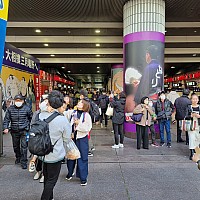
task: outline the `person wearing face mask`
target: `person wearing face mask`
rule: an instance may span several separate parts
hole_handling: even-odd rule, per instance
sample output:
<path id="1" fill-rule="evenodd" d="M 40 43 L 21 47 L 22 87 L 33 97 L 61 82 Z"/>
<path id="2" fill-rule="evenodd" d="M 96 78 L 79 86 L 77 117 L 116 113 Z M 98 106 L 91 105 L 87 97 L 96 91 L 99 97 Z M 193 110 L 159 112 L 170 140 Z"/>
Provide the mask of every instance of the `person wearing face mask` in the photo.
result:
<path id="1" fill-rule="evenodd" d="M 165 145 L 164 136 L 164 128 L 165 128 L 167 135 L 167 147 L 170 148 L 171 148 L 171 137 L 170 126 L 170 122 L 171 116 L 175 109 L 175 108 L 171 101 L 170 101 L 166 98 L 164 90 L 159 93 L 159 98 L 155 106 L 155 110 L 157 117 L 158 122 L 160 131 L 160 146 L 164 146 Z"/>
<path id="2" fill-rule="evenodd" d="M 9 125 L 11 125 L 10 130 L 12 137 L 13 148 L 16 156 L 15 164 L 21 164 L 22 169 L 27 169 L 27 140 L 26 136 L 30 128 L 30 124 L 32 117 L 33 114 L 30 108 L 25 104 L 24 103 L 24 99 L 21 94 L 14 96 L 14 105 L 12 105 L 7 109 L 3 124 L 4 133 L 7 134 L 9 131 Z"/>
<path id="3" fill-rule="evenodd" d="M 143 139 L 143 149 L 149 149 L 149 141 L 148 132 L 148 128 L 151 124 L 151 120 L 154 113 L 152 110 L 152 108 L 148 105 L 149 103 L 149 99 L 148 97 L 144 97 L 141 99 L 141 103 L 135 108 L 133 112 L 134 114 L 138 114 L 142 113 L 143 115 L 140 122 L 134 122 L 136 123 L 137 141 L 137 149 L 139 150 L 141 147 L 141 142 Z"/>

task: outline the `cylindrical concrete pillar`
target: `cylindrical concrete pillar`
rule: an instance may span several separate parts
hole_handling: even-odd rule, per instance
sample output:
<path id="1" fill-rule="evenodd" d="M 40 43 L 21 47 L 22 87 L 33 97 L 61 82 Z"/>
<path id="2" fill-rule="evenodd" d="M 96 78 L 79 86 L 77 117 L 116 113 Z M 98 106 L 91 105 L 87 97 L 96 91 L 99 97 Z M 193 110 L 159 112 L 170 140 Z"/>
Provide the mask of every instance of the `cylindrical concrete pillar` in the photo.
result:
<path id="1" fill-rule="evenodd" d="M 124 65 L 124 83 L 125 91 L 127 95 L 126 107 L 125 109 L 127 122 L 125 122 L 125 132 L 135 132 L 135 125 L 131 122 L 129 122 L 129 116 L 132 115 L 134 109 L 136 105 L 140 103 L 142 97 L 147 96 L 154 100 L 158 99 L 157 98 L 157 93 L 164 88 L 164 53 L 165 31 L 165 0 L 131 0 L 124 5 Z"/>
<path id="2" fill-rule="evenodd" d="M 111 90 L 117 92 L 115 93 L 119 93 L 123 91 L 123 82 L 124 84 L 123 79 L 123 64 L 116 64 L 112 66 L 111 73 L 111 78 L 112 82 L 111 86 Z"/>

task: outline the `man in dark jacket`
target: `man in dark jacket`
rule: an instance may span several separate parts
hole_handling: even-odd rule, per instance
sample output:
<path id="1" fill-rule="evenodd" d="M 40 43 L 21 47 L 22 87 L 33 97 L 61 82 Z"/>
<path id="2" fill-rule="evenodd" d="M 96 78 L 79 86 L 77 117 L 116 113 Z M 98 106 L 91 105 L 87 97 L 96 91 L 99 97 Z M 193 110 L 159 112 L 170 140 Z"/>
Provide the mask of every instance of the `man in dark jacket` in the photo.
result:
<path id="1" fill-rule="evenodd" d="M 119 94 L 119 98 L 118 100 L 112 99 L 110 99 L 110 104 L 114 109 L 112 120 L 114 132 L 115 144 L 111 147 L 115 149 L 118 148 L 122 148 L 124 147 L 123 143 L 124 139 L 123 126 L 123 124 L 125 120 L 125 115 L 124 113 L 126 100 L 126 96 L 124 92 L 122 92 Z M 119 140 L 119 134 L 120 136 L 120 143 Z"/>
<path id="2" fill-rule="evenodd" d="M 27 135 L 30 128 L 30 122 L 32 118 L 32 112 L 30 108 L 25 104 L 24 103 L 24 98 L 20 95 L 16 95 L 14 99 L 14 105 L 11 106 L 7 109 L 3 124 L 4 132 L 6 135 L 9 131 L 9 125 L 11 126 L 10 129 L 12 137 L 13 147 L 15 153 L 16 159 L 15 164 L 17 164 L 21 163 L 22 169 L 27 169 Z"/>
<path id="3" fill-rule="evenodd" d="M 155 110 L 157 117 L 158 122 L 160 131 L 160 146 L 164 146 L 164 127 L 165 127 L 167 135 L 167 147 L 170 148 L 171 146 L 171 137 L 170 126 L 170 122 L 171 116 L 174 111 L 175 110 L 173 105 L 172 102 L 167 99 L 166 100 L 165 92 L 163 91 L 161 92 L 160 92 L 158 101 L 157 101 L 155 106 Z"/>
<path id="4" fill-rule="evenodd" d="M 109 100 L 108 96 L 106 94 L 105 88 L 103 88 L 102 93 L 99 98 L 98 100 L 98 104 L 101 109 L 101 114 L 100 118 L 101 128 L 103 128 L 103 124 L 102 122 L 104 117 L 105 121 L 105 127 L 107 127 L 107 122 L 108 124 L 106 112 L 108 106 Z"/>
<path id="5" fill-rule="evenodd" d="M 190 104 L 191 106 L 191 101 L 188 97 L 190 93 L 189 89 L 184 89 L 183 91 L 183 95 L 175 100 L 174 107 L 175 105 L 176 111 L 175 118 L 177 121 L 177 140 L 178 144 L 180 142 L 184 142 L 184 141 L 181 136 L 182 132 L 179 125 L 179 121 L 184 119 L 187 115 L 187 109 Z M 189 144 L 189 141 L 188 132 L 186 132 L 186 144 Z"/>

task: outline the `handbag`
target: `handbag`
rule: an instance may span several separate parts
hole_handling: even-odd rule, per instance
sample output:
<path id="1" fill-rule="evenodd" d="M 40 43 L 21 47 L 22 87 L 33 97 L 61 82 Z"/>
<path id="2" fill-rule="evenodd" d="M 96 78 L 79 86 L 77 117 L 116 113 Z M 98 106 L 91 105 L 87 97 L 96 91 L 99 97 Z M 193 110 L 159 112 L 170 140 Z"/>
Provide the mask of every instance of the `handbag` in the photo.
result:
<path id="1" fill-rule="evenodd" d="M 184 119 L 184 120 L 179 121 L 179 126 L 182 131 L 194 131 L 195 130 L 197 126 L 196 121 L 192 120 L 194 119 L 188 120 Z"/>
<path id="2" fill-rule="evenodd" d="M 113 116 L 114 109 L 109 105 L 111 104 L 108 104 L 108 107 L 106 111 L 106 115 L 109 116 Z"/>
<path id="3" fill-rule="evenodd" d="M 131 119 L 135 122 L 141 122 L 141 121 L 143 114 L 144 113 L 139 113 L 137 114 L 133 114 L 131 117 Z"/>

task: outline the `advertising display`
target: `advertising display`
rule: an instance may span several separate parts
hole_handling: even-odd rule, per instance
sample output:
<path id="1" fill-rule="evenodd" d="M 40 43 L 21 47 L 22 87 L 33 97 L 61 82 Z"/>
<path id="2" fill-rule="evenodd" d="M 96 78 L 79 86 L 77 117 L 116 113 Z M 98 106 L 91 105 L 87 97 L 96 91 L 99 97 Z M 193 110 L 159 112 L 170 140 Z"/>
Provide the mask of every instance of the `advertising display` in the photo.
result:
<path id="1" fill-rule="evenodd" d="M 111 70 L 112 82 L 112 91 L 116 91 L 114 92 L 119 93 L 123 91 L 123 65 L 121 64 L 117 65 L 113 65 Z"/>
<path id="2" fill-rule="evenodd" d="M 2 60 L 4 52 L 4 46 L 5 42 L 6 30 L 7 21 L 8 13 L 8 8 L 9 0 L 0 0 L 0 72 L 1 74 L 2 64 Z"/>
<path id="3" fill-rule="evenodd" d="M 39 70 L 39 60 L 27 54 L 11 45 L 7 43 L 5 45 L 4 54 L 3 65 L 0 77 L 0 83 L 2 87 L 3 95 L 3 104 L 6 104 L 6 100 L 13 104 L 13 100 L 15 96 L 15 95 L 20 94 L 25 98 L 27 104 L 32 108 L 32 103 L 36 103 L 36 98 L 38 98 L 39 94 L 36 90 L 35 83 L 35 76 L 38 76 Z"/>
<path id="4" fill-rule="evenodd" d="M 137 32 L 124 36 L 124 58 L 125 62 L 124 71 L 124 79 L 125 77 L 124 83 L 125 91 L 127 96 L 125 110 L 126 116 L 126 120 L 124 128 L 126 132 L 135 132 L 135 125 L 131 121 L 130 117 L 132 114 L 134 109 L 141 101 L 142 97 L 146 96 L 156 101 L 158 97 L 158 92 L 164 88 L 164 49 L 164 34 L 157 32 Z"/>

